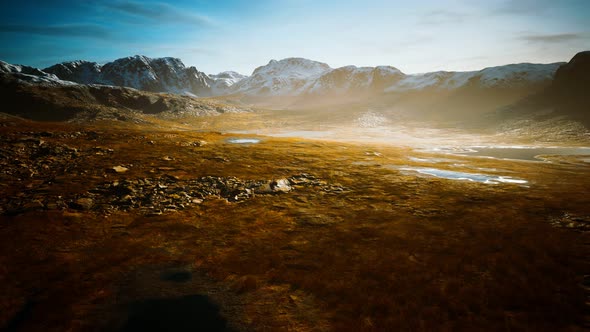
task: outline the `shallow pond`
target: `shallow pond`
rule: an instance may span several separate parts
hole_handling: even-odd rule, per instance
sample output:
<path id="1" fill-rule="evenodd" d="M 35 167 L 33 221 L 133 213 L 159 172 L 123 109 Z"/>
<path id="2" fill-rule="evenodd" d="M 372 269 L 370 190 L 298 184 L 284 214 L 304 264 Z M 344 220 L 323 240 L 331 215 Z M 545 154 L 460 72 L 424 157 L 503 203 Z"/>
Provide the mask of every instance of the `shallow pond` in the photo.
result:
<path id="1" fill-rule="evenodd" d="M 227 142 L 233 144 L 256 144 L 262 141 L 260 139 L 252 138 L 230 138 L 232 139 L 228 139 Z"/>
<path id="2" fill-rule="evenodd" d="M 399 168 L 404 171 L 412 171 L 427 175 L 443 178 L 455 180 L 464 180 L 483 183 L 492 184 L 505 183 L 524 184 L 528 182 L 526 180 L 503 176 L 492 175 L 477 173 L 471 173 L 445 170 L 433 168 L 407 167 Z"/>

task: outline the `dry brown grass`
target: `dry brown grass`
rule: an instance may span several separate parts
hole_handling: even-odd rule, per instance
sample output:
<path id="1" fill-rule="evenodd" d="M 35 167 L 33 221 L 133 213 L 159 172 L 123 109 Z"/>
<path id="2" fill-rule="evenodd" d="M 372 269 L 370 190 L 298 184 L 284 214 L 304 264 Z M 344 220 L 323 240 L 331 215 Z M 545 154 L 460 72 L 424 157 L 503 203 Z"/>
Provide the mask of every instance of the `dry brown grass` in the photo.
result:
<path id="1" fill-rule="evenodd" d="M 310 187 L 275 196 L 261 196 L 236 204 L 213 198 L 191 209 L 149 218 L 132 212 L 119 212 L 105 216 L 98 212 L 50 211 L 0 217 L 0 280 L 2 297 L 0 323 L 5 324 L 29 302 L 32 308 L 19 327 L 21 331 L 83 331 L 101 327 L 126 275 L 140 267 L 161 264 L 188 265 L 212 279 L 199 287 L 221 287 L 225 290 L 213 296 L 220 303 L 238 302 L 230 321 L 246 330 L 450 331 L 579 331 L 584 311 L 584 295 L 579 286 L 583 274 L 588 274 L 587 251 L 588 235 L 550 226 L 546 219 L 566 212 L 590 216 L 589 169 L 581 166 L 460 158 L 467 165 L 515 171 L 531 181 L 529 188 L 512 185 L 489 185 L 421 177 L 374 165 L 358 165 L 353 162 L 362 161 L 383 165 L 413 165 L 406 157 L 417 153 L 402 148 L 266 138 L 260 144 L 247 146 L 226 144 L 227 134 L 125 130 L 99 126 L 93 128 L 32 124 L 1 129 L 6 136 L 18 131 L 65 131 L 96 130 L 100 135 L 99 142 L 60 138 L 53 139 L 85 150 L 99 144 L 116 150 L 112 155 L 88 157 L 73 164 L 64 181 L 51 187 L 51 193 L 81 193 L 106 180 L 170 174 L 186 179 L 209 175 L 238 177 L 245 179 L 272 179 L 305 172 L 350 189 L 342 194 L 323 194 Z M 118 164 L 131 164 L 129 173 L 104 175 L 104 169 Z M 181 141 L 205 140 L 210 143 L 201 147 L 181 147 Z M 383 157 L 365 155 L 366 151 L 379 151 Z M 8 186 L 25 186 L 15 181 Z M 173 161 L 161 160 L 168 155 Z"/>

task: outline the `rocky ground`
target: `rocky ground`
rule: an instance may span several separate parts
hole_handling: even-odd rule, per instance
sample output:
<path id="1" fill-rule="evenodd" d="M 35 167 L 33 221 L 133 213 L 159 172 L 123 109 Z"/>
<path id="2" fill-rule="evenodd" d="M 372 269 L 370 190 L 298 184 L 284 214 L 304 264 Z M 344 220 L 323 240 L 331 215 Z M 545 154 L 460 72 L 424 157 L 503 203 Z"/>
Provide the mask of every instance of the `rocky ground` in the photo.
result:
<path id="1" fill-rule="evenodd" d="M 96 122 L 91 125 L 34 123 L 7 116 L 0 119 L 0 317 L 0 326 L 7 331 L 139 331 L 162 326 L 173 330 L 194 329 L 253 331 L 283 330 L 306 331 L 340 330 L 361 331 L 401 330 L 426 331 L 520 330 L 525 331 L 581 331 L 588 326 L 587 314 L 590 199 L 586 193 L 590 173 L 585 163 L 567 159 L 544 162 L 520 162 L 448 155 L 437 167 L 463 170 L 488 169 L 528 180 L 527 185 L 487 184 L 449 180 L 400 172 L 399 166 L 430 166 L 431 155 L 397 147 L 261 137 L 258 144 L 233 144 L 231 138 L 241 136 L 207 132 L 169 131 Z"/>
<path id="2" fill-rule="evenodd" d="M 193 179 L 182 179 L 173 175 L 165 175 L 157 177 L 116 180 L 101 183 L 84 193 L 73 195 L 49 195 L 48 188 L 56 182 L 64 181 L 71 167 L 86 162 L 88 158 L 113 154 L 113 149 L 100 146 L 96 146 L 83 150 L 63 144 L 48 142 L 48 137 L 89 140 L 96 141 L 100 135 L 92 130 L 65 135 L 48 132 L 33 133 L 29 132 L 17 132 L 0 138 L 0 162 L 4 186 L 8 186 L 12 182 L 20 182 L 24 179 L 30 179 L 24 189 L 11 196 L 5 196 L 0 199 L 0 212 L 6 215 L 16 215 L 24 212 L 71 209 L 99 211 L 105 213 L 115 210 L 137 210 L 146 215 L 160 215 L 165 212 L 181 210 L 195 204 L 201 204 L 205 198 L 213 197 L 225 199 L 229 202 L 238 202 L 255 196 L 290 192 L 298 187 L 309 186 L 326 193 L 338 193 L 346 190 L 340 185 L 330 185 L 312 175 L 303 173 L 286 178 L 263 180 L 242 180 L 235 177 L 221 177 L 209 176 Z M 118 165 L 104 169 L 103 177 L 107 177 L 107 173 L 124 174 L 134 165 Z M 183 143 L 183 146 L 198 147 L 207 143 L 203 141 Z M 174 168 L 158 167 L 160 171 L 173 170 Z M 163 161 L 174 161 L 170 156 L 164 156 Z"/>

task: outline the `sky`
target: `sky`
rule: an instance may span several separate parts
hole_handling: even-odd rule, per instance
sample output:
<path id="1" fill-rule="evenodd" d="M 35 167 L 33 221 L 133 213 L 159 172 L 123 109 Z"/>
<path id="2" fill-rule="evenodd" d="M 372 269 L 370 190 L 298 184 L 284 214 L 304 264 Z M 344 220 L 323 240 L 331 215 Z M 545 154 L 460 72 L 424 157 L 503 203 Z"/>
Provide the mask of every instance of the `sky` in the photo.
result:
<path id="1" fill-rule="evenodd" d="M 104 63 L 123 57 L 138 54 L 154 57 L 178 57 L 187 65 L 209 74 L 232 70 L 247 74 L 274 59 L 302 57 L 326 63 L 335 68 L 347 65 L 366 66 L 391 65 L 409 74 L 441 70 L 466 71 L 504 64 L 525 62 L 544 63 L 567 61 L 577 52 L 590 49 L 590 0 L 418 0 L 408 1 L 386 0 L 259 0 L 193 0 L 165 1 L 107 0 L 103 1 L 41 0 L 20 0 L 3 3 L 0 13 L 0 60 L 42 68 L 61 62 L 81 59 Z"/>

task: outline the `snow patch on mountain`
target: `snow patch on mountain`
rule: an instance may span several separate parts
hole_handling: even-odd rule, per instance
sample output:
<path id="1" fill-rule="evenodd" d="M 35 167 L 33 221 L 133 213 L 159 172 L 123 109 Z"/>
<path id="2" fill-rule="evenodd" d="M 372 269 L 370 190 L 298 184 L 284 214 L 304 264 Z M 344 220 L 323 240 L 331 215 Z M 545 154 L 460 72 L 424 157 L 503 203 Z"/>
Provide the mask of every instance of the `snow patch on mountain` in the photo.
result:
<path id="1" fill-rule="evenodd" d="M 429 88 L 450 89 L 454 89 L 466 85 L 469 80 L 474 76 L 476 72 L 453 72 L 440 71 L 428 73 L 408 75 L 389 87 L 385 89 L 385 92 L 400 92 L 412 90 L 421 90 Z"/>
<path id="2" fill-rule="evenodd" d="M 235 84 L 247 77 L 247 76 L 238 73 L 234 71 L 226 71 L 216 74 L 210 74 L 209 77 L 213 80 L 213 84 L 211 86 L 213 95 L 221 95 L 229 91 L 230 88 Z"/>
<path id="3" fill-rule="evenodd" d="M 351 92 L 382 92 L 385 87 L 406 76 L 401 71 L 396 68 L 388 66 L 368 67 L 345 66 L 329 71 L 318 78 L 308 83 L 304 89 L 306 93 L 315 94 L 327 94 L 334 93 L 339 94 Z"/>
<path id="4" fill-rule="evenodd" d="M 57 76 L 44 72 L 36 68 L 22 65 L 15 65 L 0 61 L 0 72 L 5 73 L 18 73 L 28 75 L 32 75 L 58 80 Z"/>
<path id="5" fill-rule="evenodd" d="M 333 70 L 310 82 L 305 88 L 306 92 L 314 94 L 337 93 L 341 93 L 346 92 L 354 88 L 358 89 L 368 87 L 372 82 L 372 77 L 371 73 L 374 68 L 368 67 L 345 66 Z"/>
<path id="6" fill-rule="evenodd" d="M 77 83 L 61 80 L 55 75 L 46 73 L 36 68 L 27 66 L 19 65 L 15 65 L 0 61 L 0 75 L 8 75 L 16 79 L 18 82 L 26 84 L 36 84 L 49 86 L 68 85 L 74 85 Z"/>
<path id="7" fill-rule="evenodd" d="M 492 67 L 486 68 L 478 72 L 480 81 L 483 86 L 508 86 L 510 87 L 519 86 L 533 82 L 539 82 L 552 80 L 557 70 L 563 63 L 539 64 L 521 63 L 519 64 L 513 64 L 502 66 Z"/>
<path id="8" fill-rule="evenodd" d="M 256 68 L 251 76 L 245 78 L 234 85 L 233 91 L 246 94 L 267 96 L 278 95 L 299 95 L 308 82 L 331 70 L 327 64 L 302 58 L 288 58 L 279 61 L 275 60 L 271 60 L 267 65 Z"/>
<path id="9" fill-rule="evenodd" d="M 455 89 L 469 85 L 479 86 L 484 88 L 503 87 L 521 87 L 535 83 L 550 82 L 561 63 L 543 64 L 520 63 L 486 68 L 479 71 L 455 72 L 440 71 L 421 74 L 409 75 L 384 90 L 387 92 L 402 92 L 412 90 L 437 89 Z"/>

